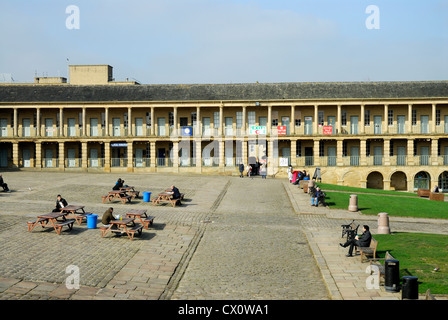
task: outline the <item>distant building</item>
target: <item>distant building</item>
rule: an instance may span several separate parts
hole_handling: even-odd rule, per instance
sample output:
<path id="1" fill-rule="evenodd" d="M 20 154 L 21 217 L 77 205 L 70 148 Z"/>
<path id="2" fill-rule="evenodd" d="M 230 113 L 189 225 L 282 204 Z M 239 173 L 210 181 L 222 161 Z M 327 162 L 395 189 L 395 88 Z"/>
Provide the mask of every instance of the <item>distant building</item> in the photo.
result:
<path id="1" fill-rule="evenodd" d="M 66 78 L 38 77 L 33 84 L 0 84 L 0 167 L 39 170 L 130 172 L 191 172 L 207 174 L 239 174 L 237 167 L 240 163 L 248 164 L 267 163 L 268 174 L 285 174 L 289 163 L 296 169 L 305 169 L 312 174 L 317 167 L 321 168 L 322 181 L 342 185 L 414 191 L 418 188 L 433 188 L 436 184 L 444 191 L 448 191 L 448 81 L 400 82 L 368 82 L 203 84 L 142 85 L 135 81 L 115 82 L 112 67 L 107 65 L 93 66 L 70 66 L 69 83 Z"/>

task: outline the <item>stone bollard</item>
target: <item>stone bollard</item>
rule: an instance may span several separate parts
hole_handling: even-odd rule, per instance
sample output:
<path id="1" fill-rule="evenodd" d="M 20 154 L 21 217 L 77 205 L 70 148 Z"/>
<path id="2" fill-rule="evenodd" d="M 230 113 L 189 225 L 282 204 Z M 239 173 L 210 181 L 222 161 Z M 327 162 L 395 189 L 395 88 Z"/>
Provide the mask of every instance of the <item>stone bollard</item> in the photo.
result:
<path id="1" fill-rule="evenodd" d="M 358 202 L 357 195 L 351 195 L 350 198 L 348 210 L 351 212 L 357 212 L 358 210 Z"/>
<path id="2" fill-rule="evenodd" d="M 383 212 L 378 214 L 379 218 L 378 219 L 378 228 L 377 233 L 380 234 L 390 234 L 390 231 L 388 213 Z"/>

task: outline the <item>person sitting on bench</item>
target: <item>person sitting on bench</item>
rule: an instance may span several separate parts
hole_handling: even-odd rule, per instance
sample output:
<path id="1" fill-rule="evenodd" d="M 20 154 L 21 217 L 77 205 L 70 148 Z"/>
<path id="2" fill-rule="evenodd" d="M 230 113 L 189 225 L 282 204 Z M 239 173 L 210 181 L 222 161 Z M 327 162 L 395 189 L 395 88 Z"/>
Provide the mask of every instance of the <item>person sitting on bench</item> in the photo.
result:
<path id="1" fill-rule="evenodd" d="M 124 181 L 125 180 L 123 180 L 120 178 L 119 178 L 116 183 L 112 190 L 120 190 L 121 187 L 123 187 Z"/>
<path id="2" fill-rule="evenodd" d="M 354 246 L 361 247 L 368 247 L 370 246 L 371 238 L 372 238 L 371 234 L 369 230 L 369 226 L 364 224 L 363 229 L 364 233 L 360 236 L 357 235 L 356 237 L 350 240 L 343 244 L 341 242 L 339 245 L 344 248 L 350 245 L 348 254 L 345 256 L 350 257 L 352 257 L 353 250 Z"/>
<path id="3" fill-rule="evenodd" d="M 104 213 L 102 217 L 102 223 L 105 227 L 109 227 L 110 225 L 110 221 L 116 219 L 113 215 L 113 209 L 114 208 L 110 207 Z M 113 228 L 111 229 L 115 229 L 118 227 L 115 225 L 111 227 Z"/>
<path id="4" fill-rule="evenodd" d="M 181 204 L 181 195 L 179 189 L 173 185 L 171 186 L 172 194 L 172 199 L 177 200 L 177 202 L 180 206 Z"/>
<path id="5" fill-rule="evenodd" d="M 0 173 L 0 186 L 3 187 L 3 192 L 10 192 L 10 191 L 6 183 L 5 184 L 2 176 Z"/>
<path id="6" fill-rule="evenodd" d="M 67 201 L 63 198 L 62 199 L 61 195 L 57 195 L 57 199 L 55 209 L 53 209 L 53 212 L 60 212 L 62 208 L 66 207 L 68 205 Z"/>

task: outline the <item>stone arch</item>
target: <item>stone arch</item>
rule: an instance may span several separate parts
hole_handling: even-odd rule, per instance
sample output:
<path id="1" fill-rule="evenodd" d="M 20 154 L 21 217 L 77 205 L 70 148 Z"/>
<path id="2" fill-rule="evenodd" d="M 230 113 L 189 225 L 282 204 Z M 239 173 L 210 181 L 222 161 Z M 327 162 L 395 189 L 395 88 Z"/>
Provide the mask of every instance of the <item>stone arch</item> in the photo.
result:
<path id="1" fill-rule="evenodd" d="M 361 175 L 359 171 L 355 170 L 348 170 L 342 174 L 342 179 L 344 187 L 345 186 L 358 187 L 362 187 L 361 184 Z"/>
<path id="2" fill-rule="evenodd" d="M 431 175 L 426 171 L 418 171 L 414 176 L 414 190 L 421 189 L 430 189 L 431 187 Z"/>
<path id="3" fill-rule="evenodd" d="M 438 183 L 439 191 L 442 192 L 448 192 L 448 171 L 442 171 L 438 176 Z"/>
<path id="4" fill-rule="evenodd" d="M 390 186 L 396 190 L 405 191 L 409 190 L 408 189 L 408 187 L 407 174 L 402 171 L 394 171 L 390 177 Z"/>
<path id="5" fill-rule="evenodd" d="M 378 171 L 373 171 L 369 173 L 366 180 L 367 180 L 367 188 L 376 189 L 384 189 L 383 174 Z"/>

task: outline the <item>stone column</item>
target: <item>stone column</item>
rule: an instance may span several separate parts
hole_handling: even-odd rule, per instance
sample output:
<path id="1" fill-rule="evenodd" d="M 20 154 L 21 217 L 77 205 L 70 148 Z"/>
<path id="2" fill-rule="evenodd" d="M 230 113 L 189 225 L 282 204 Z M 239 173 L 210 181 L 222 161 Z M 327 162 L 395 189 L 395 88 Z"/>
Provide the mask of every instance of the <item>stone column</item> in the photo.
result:
<path id="1" fill-rule="evenodd" d="M 19 143 L 15 141 L 12 145 L 12 164 L 13 168 L 19 168 Z"/>
<path id="2" fill-rule="evenodd" d="M 407 132 L 405 132 L 409 134 L 412 133 L 412 104 L 409 104 L 408 107 L 408 123 L 407 126 L 408 124 Z"/>
<path id="3" fill-rule="evenodd" d="M 365 105 L 363 104 L 361 104 L 361 114 L 360 118 L 361 116 L 360 123 L 360 134 L 365 134 Z"/>
<path id="4" fill-rule="evenodd" d="M 221 137 L 223 136 L 224 132 L 223 126 L 224 128 L 223 121 L 223 105 L 220 105 L 219 114 L 219 134 L 217 134 Z M 220 156 L 221 158 L 221 153 Z"/>
<path id="5" fill-rule="evenodd" d="M 267 128 L 267 135 L 270 135 L 271 134 L 272 120 L 272 106 L 270 105 L 268 105 L 268 113 L 267 126 L 266 130 Z"/>
<path id="6" fill-rule="evenodd" d="M 179 107 L 175 106 L 173 108 L 173 131 L 171 135 L 171 137 L 178 137 L 180 135 L 180 131 L 178 134 L 178 108 Z"/>
<path id="7" fill-rule="evenodd" d="M 111 171 L 110 162 L 110 142 L 105 142 L 104 145 L 104 170 L 105 172 L 109 172 Z"/>
<path id="8" fill-rule="evenodd" d="M 35 149 L 35 165 L 36 169 L 42 170 L 42 146 L 41 142 L 36 142 Z"/>
<path id="9" fill-rule="evenodd" d="M 337 118 L 336 129 L 338 134 L 341 134 L 341 105 L 337 105 Z"/>
<path id="10" fill-rule="evenodd" d="M 82 136 L 85 137 L 86 135 L 86 107 L 83 107 L 82 110 Z"/>
<path id="11" fill-rule="evenodd" d="M 106 137 L 109 136 L 109 107 L 106 107 L 105 110 L 105 135 Z"/>
<path id="12" fill-rule="evenodd" d="M 360 166 L 365 166 L 367 165 L 366 148 L 366 139 L 361 139 L 360 142 Z"/>
<path id="13" fill-rule="evenodd" d="M 225 167 L 225 139 L 221 137 L 219 140 L 219 169 L 223 171 Z"/>
<path id="14" fill-rule="evenodd" d="M 197 133 L 196 133 L 198 137 L 201 137 L 202 135 L 202 127 L 201 112 L 200 114 L 201 109 L 198 105 L 196 109 L 197 119 L 197 130 L 196 128 Z"/>
<path id="15" fill-rule="evenodd" d="M 14 137 L 18 137 L 18 109 L 15 107 L 13 110 L 13 135 Z"/>
<path id="16" fill-rule="evenodd" d="M 434 137 L 431 141 L 431 154 L 430 158 L 431 158 L 430 164 L 433 166 L 435 166 L 439 165 L 438 160 L 438 139 L 434 139 Z"/>
<path id="17" fill-rule="evenodd" d="M 384 132 L 386 135 L 389 131 L 388 118 L 388 106 L 386 103 L 384 106 L 384 120 L 385 118 L 384 123 L 385 125 Z"/>
<path id="18" fill-rule="evenodd" d="M 40 108 L 37 108 L 36 115 L 36 133 L 37 137 L 40 137 L 41 135 L 41 126 L 40 121 L 41 115 Z"/>
<path id="19" fill-rule="evenodd" d="M 269 137 L 267 141 L 268 147 L 268 165 L 267 170 L 268 168 L 268 174 L 272 174 L 271 175 L 275 173 L 277 168 L 278 168 L 278 164 L 275 162 L 274 161 L 274 139 L 270 138 Z"/>
<path id="20" fill-rule="evenodd" d="M 86 142 L 82 142 L 81 147 L 82 151 L 82 155 L 81 164 L 82 171 L 87 171 L 88 169 L 88 143 Z"/>
<path id="21" fill-rule="evenodd" d="M 337 157 L 336 162 L 337 166 L 343 166 L 343 156 L 342 158 L 343 152 L 343 140 L 337 140 Z"/>
<path id="22" fill-rule="evenodd" d="M 64 114 L 62 106 L 59 110 L 59 135 L 60 137 L 64 137 Z"/>
<path id="23" fill-rule="evenodd" d="M 155 141 L 151 141 L 150 144 L 150 165 L 155 171 L 156 165 L 156 145 Z M 151 120 L 152 122 L 152 119 Z"/>
<path id="24" fill-rule="evenodd" d="M 132 117 L 132 108 L 130 107 L 128 107 L 128 136 L 134 136 L 133 124 Z"/>
<path id="25" fill-rule="evenodd" d="M 432 104 L 432 116 L 431 120 L 432 118 L 431 125 L 431 132 L 429 132 L 433 134 L 436 133 L 436 104 Z"/>
<path id="26" fill-rule="evenodd" d="M 201 173 L 202 171 L 202 143 L 201 139 L 198 139 L 194 141 L 195 145 L 196 170 L 197 173 Z"/>
<path id="27" fill-rule="evenodd" d="M 297 152 L 296 147 L 296 140 L 290 140 L 290 148 L 291 166 L 293 167 L 297 166 L 297 160 L 296 156 Z"/>
<path id="28" fill-rule="evenodd" d="M 414 139 L 408 139 L 407 142 L 407 165 L 410 166 L 414 165 Z"/>
<path id="29" fill-rule="evenodd" d="M 295 135 L 295 105 L 292 105 L 291 108 L 290 126 L 290 135 Z"/>
<path id="30" fill-rule="evenodd" d="M 320 141 L 318 140 L 314 140 L 313 152 L 314 162 L 314 166 L 318 167 L 319 165 L 320 167 L 320 160 L 319 151 Z"/>
<path id="31" fill-rule="evenodd" d="M 58 154 L 59 169 L 60 171 L 64 171 L 65 169 L 65 143 L 61 141 L 58 144 L 59 148 L 59 152 L 58 150 L 59 156 Z"/>
<path id="32" fill-rule="evenodd" d="M 154 120 L 155 122 L 154 116 L 155 118 L 155 112 L 154 107 L 151 107 L 151 124 L 150 135 L 153 136 L 155 135 L 155 127 L 154 122 L 155 124 Z"/>
<path id="33" fill-rule="evenodd" d="M 127 143 L 127 172 L 133 172 L 134 167 L 133 154 L 133 142 L 132 140 L 128 140 Z"/>
<path id="34" fill-rule="evenodd" d="M 248 143 L 243 137 L 242 142 L 242 161 L 246 168 L 248 161 Z"/>
<path id="35" fill-rule="evenodd" d="M 382 165 L 389 166 L 390 166 L 390 139 L 384 139 L 383 142 L 383 150 L 384 164 Z M 384 189 L 387 190 L 389 189 Z"/>
<path id="36" fill-rule="evenodd" d="M 242 127 L 241 129 L 242 131 L 241 134 L 243 138 L 246 134 L 247 126 L 246 121 L 247 123 L 247 113 L 246 106 L 243 106 L 242 109 Z"/>
<path id="37" fill-rule="evenodd" d="M 318 105 L 314 105 L 314 111 L 313 128 L 313 132 L 316 136 L 319 132 L 318 131 Z"/>

